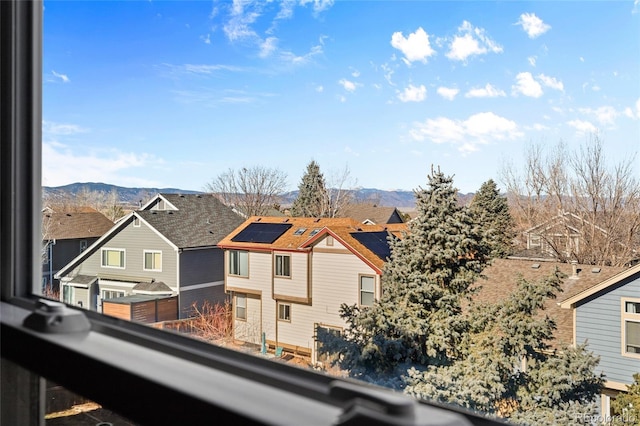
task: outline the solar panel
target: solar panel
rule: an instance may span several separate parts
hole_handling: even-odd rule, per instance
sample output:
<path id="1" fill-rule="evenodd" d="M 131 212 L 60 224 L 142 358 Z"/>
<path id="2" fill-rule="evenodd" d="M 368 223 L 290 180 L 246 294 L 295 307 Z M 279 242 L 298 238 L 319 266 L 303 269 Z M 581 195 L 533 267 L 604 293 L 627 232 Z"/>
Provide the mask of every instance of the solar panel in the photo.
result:
<path id="1" fill-rule="evenodd" d="M 389 234 L 387 231 L 380 231 L 376 232 L 356 232 L 349 234 L 381 259 L 386 261 L 391 255 L 390 247 L 387 238 Z"/>
<path id="2" fill-rule="evenodd" d="M 250 224 L 230 240 L 234 242 L 241 242 L 262 243 L 271 244 L 276 240 L 290 228 L 291 228 L 292 224 L 286 223 L 254 223 L 256 222 Z"/>

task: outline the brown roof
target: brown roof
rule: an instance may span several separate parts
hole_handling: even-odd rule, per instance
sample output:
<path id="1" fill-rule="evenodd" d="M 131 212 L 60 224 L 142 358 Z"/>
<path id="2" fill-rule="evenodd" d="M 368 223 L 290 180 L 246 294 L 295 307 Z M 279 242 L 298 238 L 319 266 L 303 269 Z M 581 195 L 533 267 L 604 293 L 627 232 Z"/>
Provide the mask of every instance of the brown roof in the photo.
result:
<path id="1" fill-rule="evenodd" d="M 573 274 L 573 265 L 566 263 L 508 259 L 494 259 L 492 263 L 483 273 L 487 278 L 479 280 L 475 285 L 481 287 L 480 291 L 474 296 L 472 303 L 491 303 L 506 299 L 516 288 L 516 282 L 519 276 L 529 281 L 536 281 L 544 278 L 552 274 L 556 267 L 567 276 L 562 283 L 562 292 L 556 295 L 556 299 L 550 299 L 545 302 L 544 309 L 539 315 L 547 315 L 556 321 L 557 329 L 554 333 L 554 342 L 549 342 L 554 348 L 563 343 L 573 344 L 573 312 L 568 309 L 561 309 L 558 303 L 602 282 L 624 270 L 622 267 L 595 267 L 591 265 L 577 265 L 578 275 L 577 279 L 570 278 Z M 595 273 L 596 268 L 601 271 Z"/>
<path id="2" fill-rule="evenodd" d="M 359 257 L 372 266 L 381 271 L 384 261 L 373 252 L 356 240 L 351 234 L 358 232 L 372 232 L 389 231 L 400 238 L 401 232 L 407 229 L 406 224 L 370 225 L 365 225 L 350 218 L 305 218 L 259 217 L 255 216 L 248 219 L 217 244 L 223 248 L 240 248 L 250 250 L 267 250 L 309 251 L 317 241 L 327 235 L 332 235 Z M 251 223 L 284 223 L 293 225 L 272 243 L 236 242 L 231 240 Z"/>
<path id="3" fill-rule="evenodd" d="M 50 212 L 43 214 L 43 221 L 42 225 L 43 239 L 49 240 L 56 239 L 76 239 L 83 238 L 100 237 L 113 227 L 114 223 L 101 213 L 94 211 L 87 211 L 62 213 Z"/>
<path id="4" fill-rule="evenodd" d="M 397 210 L 395 207 L 378 206 L 375 204 L 355 204 L 344 209 L 341 214 L 346 217 L 352 218 L 363 224 L 367 220 L 377 224 L 387 224 Z M 398 215 L 402 221 L 402 216 L 398 210 Z"/>

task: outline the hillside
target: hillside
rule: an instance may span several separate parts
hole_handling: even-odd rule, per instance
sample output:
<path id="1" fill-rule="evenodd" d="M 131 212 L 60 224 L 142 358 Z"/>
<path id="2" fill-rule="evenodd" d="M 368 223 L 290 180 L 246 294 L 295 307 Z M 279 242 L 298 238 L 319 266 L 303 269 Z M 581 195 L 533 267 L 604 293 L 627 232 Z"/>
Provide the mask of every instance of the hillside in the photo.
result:
<path id="1" fill-rule="evenodd" d="M 57 198 L 70 195 L 75 196 L 83 192 L 97 192 L 110 195 L 115 190 L 121 203 L 127 205 L 138 205 L 145 202 L 152 196 L 158 193 L 175 193 L 192 194 L 203 193 L 198 191 L 170 188 L 131 188 L 118 186 L 105 183 L 76 183 L 55 187 L 43 187 L 43 197 L 54 200 Z M 412 191 L 394 190 L 382 190 L 371 188 L 359 188 L 354 191 L 354 199 L 358 202 L 373 203 L 382 206 L 389 206 L 407 209 L 415 207 L 415 199 Z M 297 191 L 291 191 L 283 194 L 281 205 L 290 205 L 297 196 Z M 461 203 L 467 204 L 474 194 L 459 194 Z"/>

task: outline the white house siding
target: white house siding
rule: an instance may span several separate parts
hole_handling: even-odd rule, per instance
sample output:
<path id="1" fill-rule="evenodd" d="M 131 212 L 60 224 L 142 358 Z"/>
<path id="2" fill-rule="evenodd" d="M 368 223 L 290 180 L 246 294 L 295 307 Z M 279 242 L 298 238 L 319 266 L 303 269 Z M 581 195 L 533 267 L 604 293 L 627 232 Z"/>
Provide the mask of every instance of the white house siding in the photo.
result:
<path id="1" fill-rule="evenodd" d="M 307 348 L 315 360 L 314 327 L 315 323 L 337 327 L 345 327 L 346 323 L 341 319 L 339 313 L 340 305 L 344 303 L 351 305 L 359 303 L 359 275 L 372 275 L 376 277 L 376 288 L 379 288 L 379 278 L 373 269 L 352 253 L 336 252 L 337 253 L 314 252 L 312 256 L 312 305 L 292 304 L 291 309 L 291 323 L 278 321 L 278 343 Z M 333 247 L 336 251 L 342 249 L 336 240 Z"/>
<path id="2" fill-rule="evenodd" d="M 633 379 L 631 374 L 640 372 L 640 359 L 622 355 L 622 342 L 621 298 L 640 298 L 640 277 L 636 277 L 623 285 L 597 297 L 588 298 L 576 308 L 576 343 L 581 344 L 588 341 L 587 349 L 593 352 L 600 357 L 600 362 L 597 368 L 597 372 L 603 372 L 606 376 L 606 380 L 626 384 L 631 384 Z"/>
<path id="3" fill-rule="evenodd" d="M 298 298 L 308 298 L 308 253 L 290 253 L 276 252 L 273 256 L 273 260 L 275 263 L 275 254 L 281 254 L 290 255 L 291 261 L 291 278 L 284 278 L 274 277 L 274 294 Z"/>
<path id="4" fill-rule="evenodd" d="M 257 344 L 261 344 L 262 324 L 261 318 L 262 316 L 262 306 L 260 296 L 250 294 L 246 294 L 246 320 L 240 320 L 235 317 L 235 310 L 234 313 L 234 337 L 239 340 L 246 342 Z"/>
<path id="5" fill-rule="evenodd" d="M 271 293 L 272 277 L 272 268 L 271 264 L 272 256 L 271 252 L 249 252 L 248 258 L 249 270 L 249 278 L 226 275 L 226 286 L 237 294 L 247 290 L 247 321 L 234 319 L 234 337 L 239 340 L 257 344 L 261 343 L 261 332 L 273 333 L 275 311 L 272 306 L 273 302 Z M 225 258 L 228 263 L 228 252 Z M 254 294 L 259 293 L 261 297 Z"/>

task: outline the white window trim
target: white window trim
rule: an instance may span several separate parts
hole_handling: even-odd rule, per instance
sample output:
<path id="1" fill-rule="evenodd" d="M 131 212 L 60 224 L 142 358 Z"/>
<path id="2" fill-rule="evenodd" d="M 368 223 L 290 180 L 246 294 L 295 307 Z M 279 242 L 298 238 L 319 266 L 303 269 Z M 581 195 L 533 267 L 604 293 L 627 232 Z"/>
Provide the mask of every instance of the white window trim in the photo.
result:
<path id="1" fill-rule="evenodd" d="M 143 270 L 146 271 L 162 272 L 163 257 L 162 254 L 163 252 L 160 250 L 143 250 Z M 146 263 L 146 256 L 148 253 L 153 254 L 160 254 L 160 268 L 147 268 Z"/>
<path id="2" fill-rule="evenodd" d="M 247 306 L 247 302 L 248 298 L 246 294 L 242 293 L 239 293 L 235 295 L 234 306 L 234 316 L 235 320 L 242 321 L 247 321 L 248 312 Z M 238 314 L 238 310 L 239 306 L 238 299 L 240 298 L 244 299 L 244 307 L 242 307 L 244 310 L 244 316 L 240 317 Z"/>
<path id="3" fill-rule="evenodd" d="M 640 313 L 626 313 L 626 303 L 629 302 L 636 303 L 640 303 L 640 298 L 624 297 L 621 300 L 621 353 L 623 357 L 629 358 L 640 359 L 640 353 L 635 353 L 627 352 L 626 335 L 626 326 L 627 322 L 632 322 L 640 324 Z"/>
<path id="4" fill-rule="evenodd" d="M 105 247 L 100 250 L 100 264 L 102 268 L 121 269 L 126 269 L 126 249 L 122 248 Z M 104 265 L 103 262 L 103 255 L 105 251 L 119 251 L 123 253 L 124 253 L 123 258 L 123 266 L 116 266 Z"/>
<path id="5" fill-rule="evenodd" d="M 226 262 L 228 273 L 227 275 L 234 277 L 249 278 L 250 272 L 249 255 L 249 251 L 243 250 L 232 249 L 227 251 L 227 257 Z M 231 253 L 233 252 L 242 253 L 246 253 L 247 272 L 246 275 L 243 275 L 231 272 Z M 238 268 L 240 268 L 240 258 L 239 260 Z"/>
<path id="6" fill-rule="evenodd" d="M 281 278 L 291 279 L 292 277 L 292 257 L 290 254 L 276 253 L 274 255 L 274 277 Z M 289 273 L 288 275 L 282 274 L 278 274 L 278 257 L 285 258 L 285 257 L 289 259 L 288 264 Z"/>
<path id="7" fill-rule="evenodd" d="M 291 310 L 293 306 L 289 303 L 284 303 L 278 302 L 277 310 L 278 320 L 278 321 L 282 322 L 286 322 L 290 323 L 291 322 L 292 314 Z M 288 307 L 288 318 L 285 318 L 281 317 L 281 307 Z"/>
<path id="8" fill-rule="evenodd" d="M 366 291 L 366 293 L 372 293 L 373 297 L 373 301 L 374 303 L 377 298 L 376 297 L 376 275 L 368 274 L 359 274 L 358 277 L 358 305 L 360 306 L 369 307 L 367 306 L 372 306 L 374 304 L 368 305 L 362 304 L 362 292 L 363 294 L 362 285 L 362 278 L 373 278 L 373 291 Z"/>

